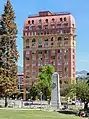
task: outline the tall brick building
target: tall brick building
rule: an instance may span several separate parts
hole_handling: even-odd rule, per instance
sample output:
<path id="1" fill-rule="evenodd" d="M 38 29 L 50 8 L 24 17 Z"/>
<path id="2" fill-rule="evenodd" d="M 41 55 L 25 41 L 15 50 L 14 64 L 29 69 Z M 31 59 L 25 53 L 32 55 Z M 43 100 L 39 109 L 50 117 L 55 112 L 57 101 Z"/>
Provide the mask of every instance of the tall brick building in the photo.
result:
<path id="1" fill-rule="evenodd" d="M 38 80 L 39 71 L 39 67 L 45 65 L 51 64 L 55 67 L 55 71 L 59 73 L 61 86 L 64 86 L 71 82 L 72 83 L 76 82 L 75 81 L 76 69 L 76 29 L 75 20 L 73 16 L 69 13 L 52 13 L 49 11 L 42 11 L 37 14 L 39 15 L 30 16 L 26 19 L 24 23 L 23 34 L 23 39 L 24 47 L 23 51 L 24 57 L 24 83 L 26 87 L 26 90 L 36 81 Z"/>

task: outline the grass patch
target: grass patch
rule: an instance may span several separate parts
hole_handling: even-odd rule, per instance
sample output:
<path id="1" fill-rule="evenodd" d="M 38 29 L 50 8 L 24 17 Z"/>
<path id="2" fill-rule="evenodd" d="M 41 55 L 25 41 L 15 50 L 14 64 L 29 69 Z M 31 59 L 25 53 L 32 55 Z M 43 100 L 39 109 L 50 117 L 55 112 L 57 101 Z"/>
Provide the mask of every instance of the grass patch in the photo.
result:
<path id="1" fill-rule="evenodd" d="M 61 114 L 57 112 L 53 112 L 43 111 L 35 110 L 37 111 L 31 110 L 5 110 L 1 109 L 0 112 L 0 119 L 70 119 L 68 118 L 73 119 L 81 119 L 79 117 L 72 115 Z"/>

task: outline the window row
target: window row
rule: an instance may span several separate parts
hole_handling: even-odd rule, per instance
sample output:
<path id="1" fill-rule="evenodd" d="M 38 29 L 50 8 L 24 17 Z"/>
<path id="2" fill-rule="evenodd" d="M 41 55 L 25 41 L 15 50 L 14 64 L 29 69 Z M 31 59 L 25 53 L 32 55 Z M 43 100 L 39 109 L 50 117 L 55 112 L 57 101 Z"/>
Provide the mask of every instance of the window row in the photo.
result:
<path id="1" fill-rule="evenodd" d="M 38 42 L 40 45 L 42 42 L 42 40 L 45 41 L 58 41 L 56 40 L 60 41 L 65 40 L 63 41 L 67 40 L 68 42 L 68 37 L 62 38 L 64 37 L 58 37 L 57 40 L 53 37 L 49 39 L 45 38 L 47 39 L 38 39 L 33 38 L 32 41 L 33 42 L 39 41 Z M 30 39 L 26 39 L 26 44 L 29 44 Z M 65 41 L 65 43 L 66 43 L 66 42 Z"/>
<path id="2" fill-rule="evenodd" d="M 58 54 L 60 54 L 64 53 L 65 60 L 68 55 L 67 53 L 70 51 L 67 49 L 63 50 L 61 49 L 57 50 L 57 51 L 57 52 L 54 50 L 50 51 L 46 50 L 42 51 L 43 50 L 34 51 L 36 50 L 31 51 L 32 54 L 37 54 L 35 53 L 42 54 L 49 54 L 49 52 L 53 55 L 54 53 L 54 55 L 58 52 Z M 26 55 L 29 55 L 30 53 L 30 51 L 28 49 L 26 52 Z M 74 54 L 75 53 L 75 49 L 73 49 L 73 52 Z M 74 59 L 75 59 L 75 55 L 73 54 L 73 58 Z"/>
<path id="3" fill-rule="evenodd" d="M 32 26 L 25 26 L 25 30 L 36 30 L 47 29 L 50 28 L 48 29 L 61 28 L 65 28 L 69 27 L 68 23 L 62 23 L 64 24 L 59 23 L 55 24 L 57 23 L 53 24 L 46 24 L 35 26 L 36 25 Z M 74 30 L 74 29 L 73 28 L 73 30 Z"/>
<path id="4" fill-rule="evenodd" d="M 23 34 L 25 36 L 31 36 L 42 35 L 55 34 L 67 34 L 71 33 L 69 29 L 59 29 L 61 28 L 54 30 L 50 30 L 46 28 L 45 29 L 44 31 L 40 30 L 42 31 L 34 31 L 36 30 L 32 31 L 28 31 L 30 32 L 25 31 Z"/>
<path id="5" fill-rule="evenodd" d="M 60 22 L 65 21 L 67 21 L 67 18 L 65 16 L 64 18 L 60 18 L 59 20 Z M 35 20 L 28 20 L 28 24 L 34 24 L 35 22 Z M 51 22 L 55 22 L 56 20 L 57 19 L 53 18 L 52 17 Z M 42 19 L 39 19 L 38 23 L 42 23 Z M 45 19 L 45 22 L 48 23 L 49 21 L 49 19 Z M 36 20 L 36 22 L 37 22 L 37 21 Z"/>
<path id="6" fill-rule="evenodd" d="M 59 69 L 59 72 L 58 70 L 60 78 L 68 78 L 69 76 L 68 72 L 64 72 L 66 73 L 62 74 L 62 69 Z M 38 74 L 36 70 L 35 69 L 31 71 L 33 72 L 31 73 L 32 77 L 36 78 L 37 76 L 38 78 Z M 26 75 L 26 76 L 27 81 L 30 77 L 31 79 L 30 72 L 27 72 Z M 72 76 L 75 77 L 75 73 L 73 73 Z M 40 73 L 40 69 L 39 67 L 39 71 Z M 49 64 L 44 64 L 47 65 Z M 41 66 L 40 64 L 39 66 Z M 19 86 L 21 86 L 20 84 Z M 42 64 L 42 66 L 43 66 L 43 65 Z"/>
<path id="7" fill-rule="evenodd" d="M 34 48 L 34 47 L 37 48 L 49 48 L 47 47 L 51 48 L 52 46 L 57 47 L 68 47 L 68 44 L 64 44 L 57 42 L 59 43 L 54 44 L 56 43 L 49 43 L 51 44 L 46 43 L 42 44 L 34 44 L 33 42 L 31 46 L 27 45 L 26 44 L 26 48 L 31 48 L 29 47 Z"/>

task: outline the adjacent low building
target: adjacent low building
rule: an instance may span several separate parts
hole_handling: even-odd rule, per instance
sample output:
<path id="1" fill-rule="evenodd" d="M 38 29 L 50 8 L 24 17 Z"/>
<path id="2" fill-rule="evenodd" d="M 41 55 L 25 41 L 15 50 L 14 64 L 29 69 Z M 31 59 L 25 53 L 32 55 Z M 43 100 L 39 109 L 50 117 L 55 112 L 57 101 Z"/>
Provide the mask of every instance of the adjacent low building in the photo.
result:
<path id="1" fill-rule="evenodd" d="M 19 97 L 23 98 L 24 88 L 24 73 L 18 73 L 18 87 L 19 93 L 20 91 Z"/>

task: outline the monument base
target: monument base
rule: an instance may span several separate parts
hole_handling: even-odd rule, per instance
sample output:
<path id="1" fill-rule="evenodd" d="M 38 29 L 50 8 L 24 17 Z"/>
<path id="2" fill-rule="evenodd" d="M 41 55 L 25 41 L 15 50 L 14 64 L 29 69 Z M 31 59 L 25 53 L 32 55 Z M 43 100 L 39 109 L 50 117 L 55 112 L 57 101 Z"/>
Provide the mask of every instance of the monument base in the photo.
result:
<path id="1" fill-rule="evenodd" d="M 52 101 L 51 102 L 51 108 L 55 110 L 59 110 L 61 106 L 61 104 L 56 103 L 58 102 Z"/>

